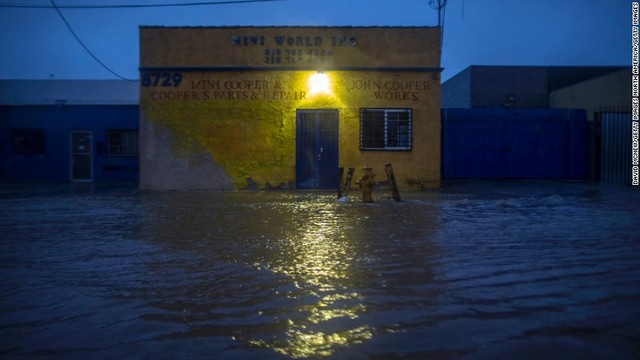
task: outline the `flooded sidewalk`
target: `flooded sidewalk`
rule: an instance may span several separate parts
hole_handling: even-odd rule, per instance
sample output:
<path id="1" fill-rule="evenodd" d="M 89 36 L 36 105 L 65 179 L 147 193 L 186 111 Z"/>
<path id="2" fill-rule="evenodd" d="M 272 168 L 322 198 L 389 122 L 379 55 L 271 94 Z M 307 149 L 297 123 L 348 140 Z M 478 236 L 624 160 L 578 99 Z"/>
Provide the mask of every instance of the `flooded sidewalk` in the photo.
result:
<path id="1" fill-rule="evenodd" d="M 524 182 L 453 182 L 439 190 L 401 193 L 403 201 L 395 203 L 385 191 L 374 192 L 374 203 L 362 203 L 358 193 L 352 191 L 346 203 L 338 202 L 333 192 L 148 192 L 129 187 L 12 186 L 0 184 L 0 357 L 4 359 L 89 359 L 185 359 L 189 358 L 258 359 L 319 358 L 360 359 L 414 358 L 436 359 L 640 359 L 640 190 L 633 188 L 580 183 Z"/>

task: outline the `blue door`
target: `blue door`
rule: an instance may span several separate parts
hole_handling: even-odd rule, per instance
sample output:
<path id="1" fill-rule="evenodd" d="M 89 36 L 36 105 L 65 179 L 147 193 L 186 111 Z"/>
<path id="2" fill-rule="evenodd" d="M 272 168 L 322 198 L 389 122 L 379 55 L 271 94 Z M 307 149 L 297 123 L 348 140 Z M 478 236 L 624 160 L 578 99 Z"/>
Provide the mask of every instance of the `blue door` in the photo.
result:
<path id="1" fill-rule="evenodd" d="M 322 189 L 337 188 L 338 184 L 338 110 L 298 110 L 296 118 L 296 189 Z"/>

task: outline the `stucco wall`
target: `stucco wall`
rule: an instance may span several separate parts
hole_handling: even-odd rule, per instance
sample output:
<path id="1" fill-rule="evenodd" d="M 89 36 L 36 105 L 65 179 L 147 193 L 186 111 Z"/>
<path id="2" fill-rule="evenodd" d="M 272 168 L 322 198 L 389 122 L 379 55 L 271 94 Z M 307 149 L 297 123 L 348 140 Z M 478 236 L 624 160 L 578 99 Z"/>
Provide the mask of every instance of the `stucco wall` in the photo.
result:
<path id="1" fill-rule="evenodd" d="M 531 108 L 548 108 L 548 69 L 544 67 L 495 66 L 471 66 L 471 107 L 475 108 L 482 107 L 508 107 Z"/>
<path id="2" fill-rule="evenodd" d="M 239 67 L 286 67 L 307 68 L 311 66 L 316 68 L 327 67 L 340 68 L 361 67 L 417 67 L 434 66 L 438 65 L 440 32 L 438 28 L 416 27 L 140 27 L 141 67 L 174 67 L 179 66 L 202 67 L 220 66 Z M 277 55 L 280 50 L 280 63 L 270 55 Z M 298 50 L 302 50 L 302 60 L 297 58 Z M 313 56 L 310 62 L 309 55 Z"/>
<path id="3" fill-rule="evenodd" d="M 550 107 L 555 108 L 579 108 L 586 109 L 588 121 L 593 121 L 596 112 L 609 108 L 625 108 L 629 106 L 629 101 L 631 94 L 630 80 L 631 78 L 631 68 L 620 70 L 609 74 L 592 79 L 561 89 L 555 91 L 550 94 Z"/>
<path id="4" fill-rule="evenodd" d="M 438 29 L 427 28 L 141 28 L 141 147 L 141 187 L 152 189 L 242 189 L 248 186 L 248 177 L 262 188 L 267 184 L 290 184 L 296 180 L 296 109 L 337 109 L 339 113 L 339 166 L 350 167 L 372 166 L 380 179 L 384 178 L 384 163 L 392 163 L 401 189 L 409 187 L 408 179 L 418 179 L 437 187 L 440 179 L 440 81 L 437 69 L 427 69 L 437 64 Z M 359 146 L 360 110 L 364 108 L 411 108 L 413 115 L 413 146 L 411 151 L 360 151 Z M 329 93 L 311 94 L 308 81 L 319 70 L 324 70 L 331 83 Z M 292 49 L 275 47 L 275 36 L 292 37 Z M 268 64 L 275 48 L 280 50 L 280 64 Z M 294 54 L 296 63 L 283 56 Z M 298 62 L 299 49 L 302 61 Z"/>

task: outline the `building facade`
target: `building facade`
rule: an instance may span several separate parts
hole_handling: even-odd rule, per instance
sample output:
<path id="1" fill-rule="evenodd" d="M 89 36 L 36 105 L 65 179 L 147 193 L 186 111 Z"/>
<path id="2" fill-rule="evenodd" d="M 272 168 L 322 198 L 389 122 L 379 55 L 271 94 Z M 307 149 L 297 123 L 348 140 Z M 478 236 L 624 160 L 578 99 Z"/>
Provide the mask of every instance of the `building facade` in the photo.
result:
<path id="1" fill-rule="evenodd" d="M 137 82 L 102 80 L 2 80 L 0 84 L 0 182 L 30 182 L 34 181 L 59 182 L 138 182 L 138 92 L 139 86 Z"/>
<path id="2" fill-rule="evenodd" d="M 382 181 L 386 162 L 393 165 L 400 188 L 416 186 L 416 181 L 438 187 L 440 179 L 440 109 L 439 28 L 415 27 L 141 27 L 140 32 L 140 187 L 147 189 L 206 189 L 289 188 L 304 189 L 333 188 L 338 186 L 338 168 L 370 166 Z"/>
<path id="3" fill-rule="evenodd" d="M 470 66 L 446 81 L 442 85 L 442 108 L 544 108 L 555 107 L 550 105 L 550 96 L 554 91 L 621 70 L 626 67 L 614 66 Z"/>
<path id="4" fill-rule="evenodd" d="M 629 84 L 632 78 L 631 68 L 627 67 L 620 70 L 575 84 L 552 92 L 550 96 L 550 107 L 555 108 L 584 108 L 591 127 L 590 138 L 590 156 L 591 162 L 590 179 L 599 180 L 606 183 L 631 184 L 631 169 L 630 165 L 632 157 L 632 122 L 630 101 L 631 91 Z"/>
<path id="5" fill-rule="evenodd" d="M 626 183 L 631 178 L 627 174 L 631 148 L 627 143 L 631 138 L 631 113 L 629 108 L 631 68 L 623 66 L 470 66 L 442 84 L 443 116 L 443 178 L 476 178 L 497 177 L 520 178 L 546 178 L 580 180 L 599 180 Z M 465 135 L 474 127 L 482 128 L 486 134 L 482 152 L 468 147 L 472 143 Z M 487 167 L 463 166 L 481 162 L 494 164 Z M 518 156 L 516 149 L 522 150 L 525 145 L 529 156 Z M 539 161 L 561 165 L 549 167 Z M 497 154 L 491 159 L 485 158 L 486 154 Z M 553 161 L 543 160 L 551 153 Z M 530 131 L 520 131 L 529 127 Z"/>

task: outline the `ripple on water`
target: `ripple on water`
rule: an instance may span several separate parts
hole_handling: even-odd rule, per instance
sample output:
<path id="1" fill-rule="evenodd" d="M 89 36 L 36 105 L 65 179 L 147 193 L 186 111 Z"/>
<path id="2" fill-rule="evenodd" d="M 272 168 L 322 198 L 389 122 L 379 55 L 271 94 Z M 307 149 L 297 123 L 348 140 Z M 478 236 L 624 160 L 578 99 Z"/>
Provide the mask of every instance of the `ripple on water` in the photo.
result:
<path id="1" fill-rule="evenodd" d="M 640 355 L 637 305 L 640 299 L 640 251 L 637 194 L 582 186 L 511 186 L 494 190 L 468 188 L 405 194 L 398 204 L 380 195 L 374 204 L 362 204 L 354 197 L 342 204 L 330 192 L 245 192 L 223 193 L 193 192 L 141 192 L 13 197 L 0 202 L 0 275 L 4 280 L 0 286 L 0 327 L 6 340 L 0 347 L 2 357 L 187 357 L 258 358 L 355 357 L 507 358 L 511 354 L 551 356 L 551 347 L 570 357 L 609 354 L 627 360 Z"/>

